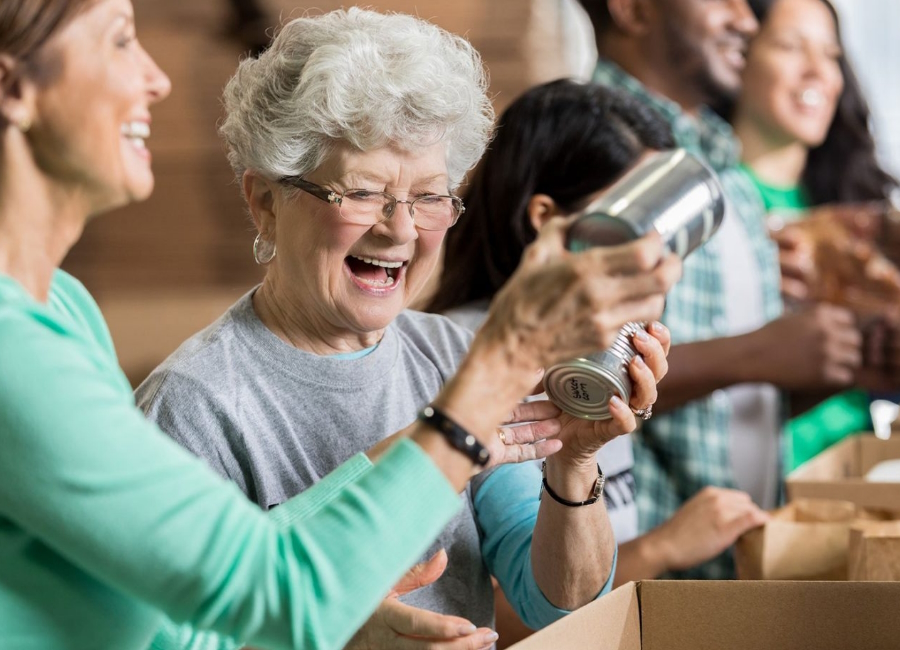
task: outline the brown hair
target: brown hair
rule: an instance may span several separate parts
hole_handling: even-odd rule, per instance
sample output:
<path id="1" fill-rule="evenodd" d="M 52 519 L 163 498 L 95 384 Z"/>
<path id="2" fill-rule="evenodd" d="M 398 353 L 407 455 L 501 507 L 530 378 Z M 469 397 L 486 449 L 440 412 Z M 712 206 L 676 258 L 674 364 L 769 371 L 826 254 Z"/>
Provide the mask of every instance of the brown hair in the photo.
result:
<path id="1" fill-rule="evenodd" d="M 75 15 L 89 4 L 91 0 L 1 0 L 0 5 L 0 53 L 4 53 L 20 59 L 25 59 L 43 47 L 49 39 L 67 24 Z"/>

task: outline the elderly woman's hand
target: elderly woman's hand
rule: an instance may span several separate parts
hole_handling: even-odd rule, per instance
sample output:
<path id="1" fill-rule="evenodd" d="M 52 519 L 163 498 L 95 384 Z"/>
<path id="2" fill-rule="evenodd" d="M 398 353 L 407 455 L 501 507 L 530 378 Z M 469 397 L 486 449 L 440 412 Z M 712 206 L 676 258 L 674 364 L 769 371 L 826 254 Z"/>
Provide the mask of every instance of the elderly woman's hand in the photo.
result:
<path id="1" fill-rule="evenodd" d="M 661 324 L 654 321 L 645 332 L 639 332 L 633 339 L 633 344 L 639 353 L 630 363 L 628 371 L 634 385 L 629 405 L 618 397 L 610 399 L 609 409 L 613 419 L 604 421 L 586 421 L 564 414 L 560 417 L 561 430 L 557 438 L 561 443 L 560 459 L 580 465 L 584 464 L 593 465 L 596 461 L 596 454 L 602 446 L 614 438 L 633 431 L 638 427 L 634 411 L 649 409 L 657 400 L 657 384 L 665 375 L 668 369 L 667 356 L 671 342 L 670 332 Z"/>
<path id="2" fill-rule="evenodd" d="M 493 302 L 489 316 L 473 346 L 476 350 L 480 343 L 491 342 L 504 350 L 506 361 L 526 377 L 537 368 L 544 367 L 610 346 L 625 323 L 631 321 L 652 321 L 662 314 L 665 294 L 680 277 L 681 263 L 675 255 L 666 255 L 660 236 L 654 233 L 622 246 L 598 248 L 575 254 L 564 249 L 565 233 L 570 220 L 554 219 L 542 230 L 538 239 L 527 249 L 519 268 Z"/>
<path id="3" fill-rule="evenodd" d="M 562 425 L 560 418 L 562 412 L 554 403 L 544 400 L 519 404 L 504 424 L 497 429 L 497 437 L 486 444 L 492 458 L 487 467 L 510 463 L 517 463 L 544 458 L 558 452 L 562 447 L 562 442 L 556 438 L 561 431 Z"/>

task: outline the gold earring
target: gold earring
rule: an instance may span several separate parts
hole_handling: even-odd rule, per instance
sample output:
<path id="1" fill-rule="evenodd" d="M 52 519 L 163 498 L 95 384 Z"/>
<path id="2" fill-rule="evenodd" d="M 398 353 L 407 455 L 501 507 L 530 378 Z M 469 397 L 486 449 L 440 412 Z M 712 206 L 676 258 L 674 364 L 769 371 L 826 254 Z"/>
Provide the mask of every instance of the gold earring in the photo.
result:
<path id="1" fill-rule="evenodd" d="M 30 117 L 26 116 L 19 120 L 16 125 L 20 132 L 27 133 L 31 129 L 32 125 L 32 121 Z"/>

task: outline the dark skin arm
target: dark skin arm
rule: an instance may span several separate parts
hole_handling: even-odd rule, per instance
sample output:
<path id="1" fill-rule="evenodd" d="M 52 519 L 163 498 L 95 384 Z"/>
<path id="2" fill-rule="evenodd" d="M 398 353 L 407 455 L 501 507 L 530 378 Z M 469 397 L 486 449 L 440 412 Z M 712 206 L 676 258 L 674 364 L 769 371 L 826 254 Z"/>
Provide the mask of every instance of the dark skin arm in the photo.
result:
<path id="1" fill-rule="evenodd" d="M 669 357 L 669 372 L 659 385 L 659 400 L 654 408 L 657 413 L 670 410 L 723 388 L 742 383 L 771 383 L 783 389 L 805 395 L 802 405 L 808 408 L 841 388 L 853 385 L 856 373 L 862 364 L 862 338 L 849 311 L 829 305 L 818 305 L 775 320 L 758 330 L 743 335 L 672 346 Z"/>

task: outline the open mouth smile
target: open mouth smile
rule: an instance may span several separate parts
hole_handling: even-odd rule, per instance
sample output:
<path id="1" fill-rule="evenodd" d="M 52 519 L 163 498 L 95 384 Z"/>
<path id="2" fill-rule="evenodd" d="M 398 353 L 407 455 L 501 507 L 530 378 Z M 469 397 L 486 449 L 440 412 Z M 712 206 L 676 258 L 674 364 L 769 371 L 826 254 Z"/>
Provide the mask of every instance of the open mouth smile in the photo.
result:
<path id="1" fill-rule="evenodd" d="M 123 138 L 139 153 L 145 157 L 149 157 L 149 152 L 146 145 L 146 140 L 150 135 L 150 127 L 148 123 L 141 121 L 132 121 L 122 124 L 120 131 Z"/>
<path id="2" fill-rule="evenodd" d="M 371 294 L 382 295 L 392 292 L 401 282 L 405 275 L 408 260 L 387 260 L 363 256 L 351 255 L 345 258 L 345 266 L 348 270 L 351 278 L 358 287 Z"/>

